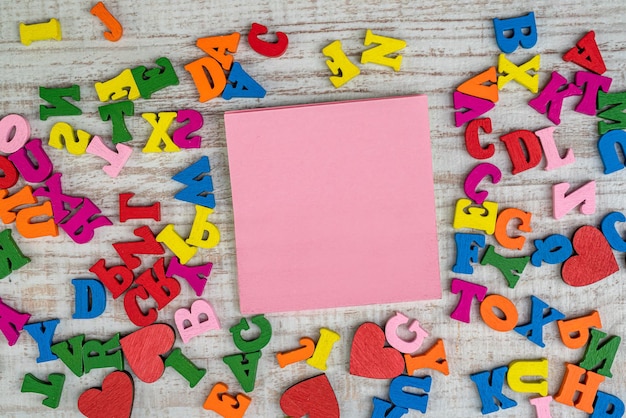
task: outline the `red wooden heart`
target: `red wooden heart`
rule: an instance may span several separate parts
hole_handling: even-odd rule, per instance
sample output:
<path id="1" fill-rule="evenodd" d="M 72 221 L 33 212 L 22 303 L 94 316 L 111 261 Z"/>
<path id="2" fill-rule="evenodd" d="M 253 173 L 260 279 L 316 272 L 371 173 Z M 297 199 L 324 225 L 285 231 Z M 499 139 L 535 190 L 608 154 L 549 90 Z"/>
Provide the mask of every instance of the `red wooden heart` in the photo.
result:
<path id="1" fill-rule="evenodd" d="M 139 379 L 147 383 L 151 383 L 157 380 L 162 376 L 165 367 L 162 358 L 159 356 L 168 352 L 172 347 L 175 340 L 175 336 L 174 332 L 170 326 L 165 324 L 154 324 L 138 330 L 121 339 L 120 344 L 124 355 L 131 369 Z"/>
<path id="2" fill-rule="evenodd" d="M 611 248 L 608 242 L 600 230 L 592 226 L 587 225 L 579 228 L 575 233 L 572 242 L 573 247 L 577 255 L 574 255 L 564 262 L 561 273 L 564 282 L 572 286 L 585 286 L 599 281 L 618 271 L 619 267 Z"/>
<path id="3" fill-rule="evenodd" d="M 322 374 L 300 382 L 286 390 L 281 397 L 280 402 L 281 410 L 290 417 L 300 417 L 307 416 L 310 418 L 336 418 L 340 417 L 340 413 L 338 403 L 333 389 L 326 375 Z"/>
<path id="4" fill-rule="evenodd" d="M 356 331 L 353 339 L 350 357 L 350 374 L 360 376 L 371 378 L 385 379 L 392 378 L 399 376 L 404 370 L 405 365 L 403 356 L 399 351 L 392 347 L 385 347 L 385 334 L 381 327 L 374 323 L 366 322 L 361 325 Z"/>
<path id="5" fill-rule="evenodd" d="M 84 415 L 90 418 L 128 418 L 131 414 L 134 395 L 134 390 L 132 377 L 128 373 L 121 371 L 114 371 L 104 378 L 101 389 L 93 388 L 87 390 L 81 394 L 78 400 L 78 409 Z"/>

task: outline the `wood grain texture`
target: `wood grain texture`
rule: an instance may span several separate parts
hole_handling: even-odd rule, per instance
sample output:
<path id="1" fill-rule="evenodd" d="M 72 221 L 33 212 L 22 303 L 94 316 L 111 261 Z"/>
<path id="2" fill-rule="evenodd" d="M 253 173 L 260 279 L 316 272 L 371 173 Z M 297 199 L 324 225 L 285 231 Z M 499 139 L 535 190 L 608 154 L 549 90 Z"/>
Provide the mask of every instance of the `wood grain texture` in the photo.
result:
<path id="1" fill-rule="evenodd" d="M 458 298 L 448 291 L 455 254 L 452 224 L 455 200 L 463 196 L 463 178 L 476 163 L 465 151 L 462 129 L 454 127 L 452 92 L 463 81 L 497 63 L 498 53 L 491 18 L 524 15 L 530 6 L 502 1 L 267 1 L 107 1 L 107 7 L 124 27 L 124 36 L 115 44 L 102 37 L 103 26 L 89 11 L 95 2 L 34 0 L 27 2 L 1 0 L 0 23 L 0 115 L 19 112 L 31 121 L 33 136 L 46 140 L 56 117 L 40 122 L 38 86 L 57 87 L 79 84 L 83 115 L 66 119 L 76 127 L 110 140 L 111 124 L 100 121 L 94 82 L 108 80 L 124 69 L 150 64 L 163 55 L 171 59 L 181 84 L 155 93 L 151 100 L 136 100 L 135 115 L 128 122 L 134 153 L 118 178 L 111 179 L 101 170 L 102 160 L 90 155 L 73 156 L 62 150 L 46 148 L 58 171 L 62 172 L 64 188 L 72 194 L 91 198 L 115 224 L 98 230 L 93 242 L 79 246 L 63 233 L 57 238 L 30 240 L 13 235 L 30 263 L 0 282 L 0 298 L 15 309 L 33 314 L 32 321 L 60 318 L 54 342 L 84 333 L 91 339 L 107 340 L 117 332 L 127 334 L 136 329 L 127 318 L 122 299 L 109 299 L 105 314 L 93 320 L 72 320 L 74 278 L 93 277 L 87 269 L 101 257 L 118 260 L 111 243 L 133 238 L 132 232 L 142 221 L 117 222 L 118 193 L 133 192 L 136 204 L 161 201 L 162 221 L 148 223 L 154 232 L 172 222 L 183 237 L 189 233 L 194 214 L 193 205 L 172 199 L 181 186 L 170 177 L 205 154 L 210 157 L 217 204 L 213 219 L 221 233 L 221 244 L 210 250 L 201 250 L 200 259 L 215 263 L 203 297 L 210 301 L 224 328 L 176 345 L 199 367 L 209 372 L 192 391 L 182 377 L 169 367 L 157 383 L 136 383 L 133 416 L 190 417 L 216 416 L 201 407 L 215 382 L 224 381 L 234 393 L 241 389 L 221 357 L 238 352 L 227 329 L 239 322 L 232 209 L 223 115 L 228 110 L 422 93 L 429 98 L 443 299 L 433 301 L 267 315 L 274 328 L 273 338 L 263 352 L 247 417 L 281 417 L 279 401 L 282 392 L 296 383 L 320 373 L 303 362 L 280 369 L 273 354 L 294 347 L 301 336 L 315 337 L 323 326 L 342 335 L 329 357 L 327 374 L 345 417 L 370 417 L 373 396 L 387 399 L 389 382 L 348 375 L 351 338 L 359 324 L 370 320 L 381 325 L 397 311 L 417 319 L 429 333 L 425 348 L 441 337 L 445 342 L 450 371 L 449 377 L 434 372 L 428 410 L 430 416 L 480 416 L 480 401 L 469 374 L 505 365 L 516 359 L 549 358 L 549 394 L 556 393 L 564 373 L 564 362 L 580 362 L 584 351 L 564 348 L 553 323 L 544 329 L 544 350 L 514 332 L 498 333 L 485 326 L 475 308 L 469 325 L 448 318 Z M 559 149 L 573 148 L 577 163 L 547 173 L 541 166 L 511 177 L 511 162 L 497 137 L 515 129 L 537 130 L 551 125 L 547 118 L 525 105 L 534 95 L 512 81 L 500 93 L 500 100 L 491 114 L 495 132 L 481 137 L 497 145 L 497 153 L 490 161 L 503 171 L 503 181 L 489 189 L 489 200 L 534 213 L 524 253 L 530 253 L 532 240 L 557 232 L 570 237 L 581 224 L 598 225 L 606 212 L 626 210 L 624 172 L 605 175 L 597 150 L 597 119 L 571 111 L 577 101 L 566 101 L 555 136 Z M 531 50 L 518 50 L 508 57 L 519 64 L 541 53 L 541 88 L 554 69 L 570 79 L 579 68 L 560 59 L 586 32 L 593 29 L 615 91 L 626 90 L 626 32 L 621 1 L 590 2 L 536 2 L 532 6 L 537 17 L 539 43 Z M 99 387 L 110 370 L 95 370 L 80 378 L 71 375 L 59 361 L 37 364 L 37 344 L 24 332 L 13 348 L 0 339 L 0 410 L 3 417 L 78 416 L 77 399 L 88 387 Z M 535 295 L 571 318 L 599 309 L 604 331 L 613 336 L 626 334 L 624 254 L 616 253 L 620 271 L 604 281 L 585 288 L 568 287 L 560 278 L 559 265 L 527 268 L 515 289 L 510 289 L 496 268 L 477 266 L 474 276 L 465 277 L 513 300 L 523 323 L 530 317 L 530 295 Z M 245 35 L 253 21 L 289 34 L 290 46 L 282 57 L 271 59 L 255 54 L 243 37 L 235 58 L 269 92 L 264 99 L 198 102 L 195 86 L 183 66 L 205 54 L 195 46 L 196 38 L 239 31 Z M 359 62 L 366 30 L 407 41 L 400 72 L 370 64 L 360 66 L 361 74 L 337 91 L 331 84 L 321 49 L 338 38 L 352 61 Z M 152 129 L 139 115 L 144 112 L 173 111 L 186 108 L 198 109 L 204 115 L 203 148 L 178 153 L 146 154 L 140 153 Z M 552 218 L 551 184 L 567 181 L 577 188 L 593 178 L 597 181 L 597 212 L 589 216 L 573 211 L 558 221 Z M 46 410 L 37 395 L 19 393 L 23 376 L 29 372 L 43 376 L 57 371 L 68 375 L 58 410 Z M 18 24 L 46 21 L 56 16 L 62 23 L 63 40 L 22 45 L 19 41 Z M 601 385 L 602 391 L 622 396 L 626 393 L 626 363 L 621 349 L 611 369 L 614 377 Z M 159 319 L 173 325 L 174 312 L 198 299 L 192 289 L 183 283 L 181 295 L 159 313 Z M 527 396 L 506 389 L 504 393 L 519 402 L 516 408 L 498 412 L 498 417 L 534 416 Z M 554 402 L 551 406 L 553 417 L 583 417 L 584 413 Z M 421 416 L 414 410 L 406 416 Z"/>
<path id="2" fill-rule="evenodd" d="M 84 415 L 91 418 L 125 418 L 130 416 L 132 411 L 134 383 L 130 374 L 122 371 L 115 371 L 104 378 L 101 388 L 92 388 L 85 391 L 78 399 L 78 409 Z"/>

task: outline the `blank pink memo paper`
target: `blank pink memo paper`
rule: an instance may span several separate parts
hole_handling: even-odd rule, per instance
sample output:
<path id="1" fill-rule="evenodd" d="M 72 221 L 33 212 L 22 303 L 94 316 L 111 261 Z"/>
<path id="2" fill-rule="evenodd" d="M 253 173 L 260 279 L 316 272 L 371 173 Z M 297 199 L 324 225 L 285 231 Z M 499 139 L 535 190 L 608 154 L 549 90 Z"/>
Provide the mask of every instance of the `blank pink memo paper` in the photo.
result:
<path id="1" fill-rule="evenodd" d="M 229 112 L 224 115 L 232 190 L 240 307 L 243 315 L 433 299 L 441 297 L 433 180 L 427 100 L 426 96 L 407 96 Z"/>

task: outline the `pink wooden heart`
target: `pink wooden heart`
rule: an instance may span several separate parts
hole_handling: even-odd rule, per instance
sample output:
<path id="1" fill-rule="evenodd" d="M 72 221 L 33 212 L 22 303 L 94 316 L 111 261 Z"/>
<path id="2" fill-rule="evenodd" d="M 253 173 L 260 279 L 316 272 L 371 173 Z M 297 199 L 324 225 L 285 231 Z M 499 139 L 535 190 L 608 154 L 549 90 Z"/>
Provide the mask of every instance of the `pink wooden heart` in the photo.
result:
<path id="1" fill-rule="evenodd" d="M 340 418 L 340 413 L 338 403 L 333 389 L 326 375 L 322 374 L 300 382 L 286 390 L 281 397 L 280 402 L 281 410 L 290 417 L 300 417 L 307 416 L 310 418 Z"/>
<path id="2" fill-rule="evenodd" d="M 608 242 L 600 230 L 592 226 L 587 225 L 579 228 L 575 233 L 572 241 L 573 249 L 577 253 L 564 262 L 561 273 L 565 283 L 576 287 L 589 285 L 599 281 L 618 271 L 619 267 L 611 248 Z"/>
<path id="3" fill-rule="evenodd" d="M 78 400 L 78 408 L 81 413 L 89 418 L 128 418 L 131 414 L 134 395 L 134 389 L 132 377 L 128 373 L 121 371 L 114 371 L 104 378 L 101 389 L 93 388 L 87 390 L 81 394 Z"/>
<path id="4" fill-rule="evenodd" d="M 367 322 L 361 325 L 356 331 L 353 339 L 350 357 L 350 374 L 365 377 L 383 379 L 393 378 L 399 376 L 404 370 L 405 365 L 403 356 L 399 351 L 392 347 L 385 347 L 385 335 L 383 329 L 375 323 Z"/>
<path id="5" fill-rule="evenodd" d="M 166 353 L 171 350 L 175 340 L 175 335 L 173 330 L 169 325 L 163 324 L 153 324 L 138 330 L 121 339 L 120 344 L 124 355 L 131 369 L 139 379 L 147 383 L 151 383 L 157 380 L 162 376 L 165 367 L 162 358 L 159 356 Z"/>

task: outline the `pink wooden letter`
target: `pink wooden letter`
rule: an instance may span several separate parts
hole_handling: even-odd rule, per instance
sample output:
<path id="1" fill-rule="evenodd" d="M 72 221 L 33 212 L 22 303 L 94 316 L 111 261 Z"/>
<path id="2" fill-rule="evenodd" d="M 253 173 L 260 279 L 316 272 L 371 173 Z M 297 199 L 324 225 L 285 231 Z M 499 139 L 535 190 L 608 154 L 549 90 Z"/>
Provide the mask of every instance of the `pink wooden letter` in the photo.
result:
<path id="1" fill-rule="evenodd" d="M 570 186 L 567 182 L 553 185 L 553 215 L 555 219 L 559 219 L 580 204 L 580 212 L 586 215 L 594 214 L 596 208 L 595 201 L 595 181 L 590 181 L 576 190 L 570 193 L 566 196 L 565 194 Z"/>
<path id="2" fill-rule="evenodd" d="M 189 310 L 182 308 L 175 312 L 175 322 L 183 343 L 187 343 L 190 339 L 210 330 L 220 329 L 220 325 L 212 307 L 206 300 L 199 299 L 192 304 Z M 205 315 L 207 319 L 201 320 L 201 315 Z M 189 322 L 189 326 L 185 327 L 185 322 Z"/>
<path id="3" fill-rule="evenodd" d="M 554 127 L 550 127 L 534 132 L 539 137 L 547 162 L 545 168 L 546 171 L 552 170 L 573 163 L 575 160 L 574 154 L 571 148 L 567 149 L 565 156 L 561 158 L 553 137 Z"/>
<path id="4" fill-rule="evenodd" d="M 419 349 L 428 333 L 421 327 L 418 321 L 414 319 L 410 319 L 398 311 L 396 315 L 388 320 L 385 326 L 385 336 L 390 345 L 402 353 L 413 353 Z M 406 340 L 400 337 L 397 332 L 398 328 L 403 324 L 407 325 L 408 330 L 416 334 L 415 337 L 410 340 Z"/>
<path id="5" fill-rule="evenodd" d="M 10 114 L 0 119 L 0 152 L 10 154 L 22 148 L 30 136 L 31 131 L 29 123 L 23 116 L 15 114 Z M 13 134 L 12 138 L 9 136 Z"/>
<path id="6" fill-rule="evenodd" d="M 106 160 L 110 164 L 103 167 L 103 171 L 111 177 L 115 178 L 129 159 L 132 152 L 132 148 L 119 142 L 116 146 L 117 152 L 113 151 L 106 146 L 104 144 L 99 136 L 94 136 L 87 148 L 86 152 L 100 157 Z"/>
<path id="7" fill-rule="evenodd" d="M 549 407 L 552 400 L 552 396 L 545 396 L 543 397 L 530 399 L 529 402 L 536 408 L 537 418 L 552 418 Z"/>

